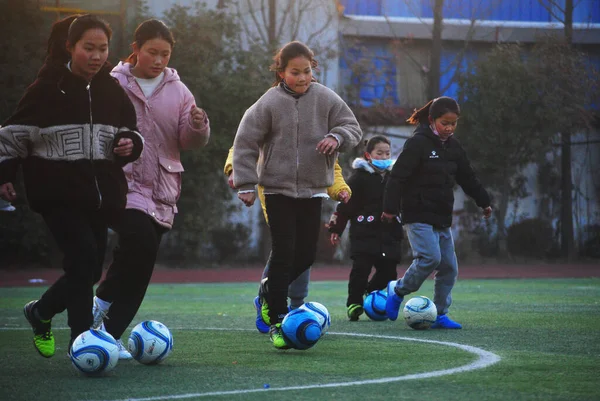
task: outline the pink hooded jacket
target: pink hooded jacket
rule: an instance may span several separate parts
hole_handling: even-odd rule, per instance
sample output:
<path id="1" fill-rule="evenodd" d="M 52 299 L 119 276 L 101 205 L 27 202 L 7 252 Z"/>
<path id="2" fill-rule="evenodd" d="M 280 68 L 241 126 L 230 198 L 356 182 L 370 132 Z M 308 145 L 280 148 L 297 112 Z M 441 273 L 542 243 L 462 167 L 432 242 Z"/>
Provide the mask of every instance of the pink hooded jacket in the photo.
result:
<path id="1" fill-rule="evenodd" d="M 196 104 L 193 95 L 181 81 L 175 69 L 165 68 L 163 80 L 147 100 L 131 72 L 132 64 L 120 62 L 110 74 L 117 79 L 131 100 L 136 110 L 138 128 L 145 140 L 143 153 L 138 160 L 125 166 L 124 171 L 128 183 L 127 208 L 140 210 L 152 217 L 159 225 L 171 229 L 177 209 L 176 204 L 181 191 L 181 175 L 184 169 L 180 161 L 180 151 L 202 147 L 208 142 L 210 131 L 208 119 L 201 128 L 195 129 L 192 125 L 190 114 L 192 107 Z"/>

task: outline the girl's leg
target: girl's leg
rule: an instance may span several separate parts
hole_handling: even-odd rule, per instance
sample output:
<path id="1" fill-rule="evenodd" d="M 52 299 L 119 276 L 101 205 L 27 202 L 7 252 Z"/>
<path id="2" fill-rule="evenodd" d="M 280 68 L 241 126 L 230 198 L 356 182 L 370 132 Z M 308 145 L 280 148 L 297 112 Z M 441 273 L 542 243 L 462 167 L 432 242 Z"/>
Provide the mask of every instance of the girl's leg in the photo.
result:
<path id="1" fill-rule="evenodd" d="M 43 216 L 59 248 L 64 255 L 63 263 L 64 275 L 54 285 L 49 288 L 36 305 L 37 310 L 42 319 L 49 319 L 66 308 L 68 312 L 68 323 L 71 329 L 71 335 L 72 339 L 90 328 L 93 320 L 92 311 L 93 285 L 101 273 L 103 257 L 99 255 L 104 253 L 106 248 L 107 228 L 104 217 L 100 212 L 87 212 L 63 209 Z"/>
<path id="2" fill-rule="evenodd" d="M 322 198 L 311 198 L 307 199 L 296 199 L 296 207 L 298 211 L 296 215 L 296 228 L 294 252 L 293 267 L 290 279 L 290 283 L 297 278 L 311 267 L 315 261 L 321 224 L 321 210 Z"/>
<path id="3" fill-rule="evenodd" d="M 135 210 L 126 210 L 120 223 L 116 228 L 119 235 L 118 248 L 115 252 L 113 262 L 109 268 L 105 279 L 100 285 L 96 292 L 97 297 L 111 304 L 105 324 L 106 330 L 118 340 L 135 316 L 142 302 L 151 278 L 163 230 L 145 213 Z"/>
<path id="4" fill-rule="evenodd" d="M 402 279 L 397 281 L 395 289 L 396 294 L 402 297 L 418 290 L 430 274 L 439 266 L 441 259 L 439 232 L 430 225 L 422 223 L 405 224 L 413 255 L 413 261 L 405 273 Z"/>
<path id="5" fill-rule="evenodd" d="M 375 272 L 367 286 L 367 292 L 369 293 L 376 290 L 384 290 L 389 282 L 397 279 L 397 272 L 396 270 L 397 262 L 398 261 L 381 257 L 377 257 L 374 262 Z"/>
<path id="6" fill-rule="evenodd" d="M 347 307 L 354 304 L 363 305 L 364 296 L 368 286 L 368 281 L 372 266 L 374 257 L 366 254 L 359 255 L 355 255 L 353 258 L 353 263 L 349 277 L 348 288 L 348 296 L 346 304 Z"/>
<path id="7" fill-rule="evenodd" d="M 290 309 L 296 309 L 303 305 L 308 294 L 308 290 L 310 279 L 310 268 L 309 268 L 297 277 L 289 286 L 288 290 L 288 294 L 290 301 Z"/>
<path id="8" fill-rule="evenodd" d="M 268 216 L 272 243 L 272 248 L 268 273 L 268 291 L 266 295 L 268 307 L 269 324 L 273 325 L 281 322 L 288 311 L 287 306 L 288 287 L 290 280 L 290 275 L 294 261 L 294 248 L 296 240 L 296 215 L 299 211 L 294 199 L 280 195 L 265 195 L 265 204 Z"/>
<path id="9" fill-rule="evenodd" d="M 438 315 L 443 315 L 447 313 L 452 301 L 451 291 L 456 281 L 458 274 L 458 268 L 453 239 L 450 227 L 439 231 L 439 240 L 441 255 L 441 261 L 438 267 L 435 275 L 434 296 L 434 301 L 438 311 Z"/>

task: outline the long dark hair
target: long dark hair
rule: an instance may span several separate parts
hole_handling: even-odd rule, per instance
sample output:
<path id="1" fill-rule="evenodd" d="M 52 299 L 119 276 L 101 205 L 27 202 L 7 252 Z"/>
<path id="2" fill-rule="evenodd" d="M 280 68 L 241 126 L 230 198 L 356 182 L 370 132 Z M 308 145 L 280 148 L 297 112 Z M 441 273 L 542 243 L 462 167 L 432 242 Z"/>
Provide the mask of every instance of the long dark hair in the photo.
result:
<path id="1" fill-rule="evenodd" d="M 134 42 L 137 46 L 138 49 L 141 49 L 144 43 L 153 39 L 162 39 L 168 42 L 171 46 L 172 49 L 175 45 L 175 41 L 172 33 L 165 23 L 157 19 L 150 19 L 141 23 L 136 29 L 134 35 Z M 131 53 L 125 62 L 135 65 L 137 62 L 137 57 L 135 53 Z"/>
<path id="2" fill-rule="evenodd" d="M 275 79 L 273 86 L 277 86 L 282 80 L 279 73 L 284 71 L 290 60 L 300 56 L 304 57 L 308 59 L 313 69 L 317 68 L 318 64 L 317 60 L 314 58 L 314 54 L 310 48 L 304 44 L 298 41 L 293 41 L 288 43 L 279 50 L 273 58 L 274 62 L 270 67 L 270 71 L 274 71 Z M 314 76 L 312 81 L 315 81 Z"/>
<path id="3" fill-rule="evenodd" d="M 460 116 L 460 108 L 456 100 L 450 97 L 443 96 L 429 101 L 426 105 L 419 109 L 414 111 L 410 118 L 406 120 L 407 123 L 415 125 L 418 124 L 428 124 L 428 117 L 431 116 L 434 120 L 449 112 L 454 113 L 458 116 Z"/>
<path id="4" fill-rule="evenodd" d="M 67 49 L 67 41 L 72 47 L 78 42 L 86 31 L 97 28 L 103 30 L 107 36 L 109 43 L 112 36 L 112 30 L 106 21 L 94 15 L 88 14 L 83 15 L 72 15 L 64 18 L 58 21 L 53 24 L 48 42 L 47 49 L 46 63 L 54 63 L 65 64 L 71 59 L 71 55 Z"/>

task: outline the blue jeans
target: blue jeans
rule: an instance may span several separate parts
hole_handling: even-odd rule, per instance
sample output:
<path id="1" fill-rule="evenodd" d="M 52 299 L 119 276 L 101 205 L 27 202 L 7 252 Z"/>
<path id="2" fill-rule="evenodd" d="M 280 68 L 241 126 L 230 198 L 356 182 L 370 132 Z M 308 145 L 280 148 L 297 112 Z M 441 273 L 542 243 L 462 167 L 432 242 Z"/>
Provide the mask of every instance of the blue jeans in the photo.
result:
<path id="1" fill-rule="evenodd" d="M 435 271 L 434 300 L 439 315 L 446 314 L 452 302 L 451 292 L 458 275 L 458 268 L 453 239 L 450 228 L 439 229 L 424 223 L 405 224 L 413 255 L 413 260 L 403 277 L 397 284 L 396 291 L 399 295 L 404 296 L 418 290 L 430 274 Z"/>

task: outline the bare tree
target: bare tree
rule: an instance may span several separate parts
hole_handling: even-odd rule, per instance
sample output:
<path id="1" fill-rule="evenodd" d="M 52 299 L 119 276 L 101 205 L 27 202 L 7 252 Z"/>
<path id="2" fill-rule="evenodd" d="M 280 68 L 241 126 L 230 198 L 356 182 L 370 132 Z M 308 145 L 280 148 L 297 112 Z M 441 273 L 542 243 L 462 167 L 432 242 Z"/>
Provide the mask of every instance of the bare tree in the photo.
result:
<path id="1" fill-rule="evenodd" d="M 572 177 L 571 136 L 571 132 L 561 132 L 561 216 L 560 220 L 561 224 L 561 253 L 562 257 L 570 261 L 574 258 L 575 252 L 575 247 L 573 231 L 573 219 L 572 190 L 573 186 Z M 568 45 L 572 45 L 573 41 L 573 12 L 576 5 L 573 0 L 564 0 L 564 8 L 561 7 L 562 1 L 552 0 L 537 0 L 554 18 L 563 23 L 565 40 Z"/>

